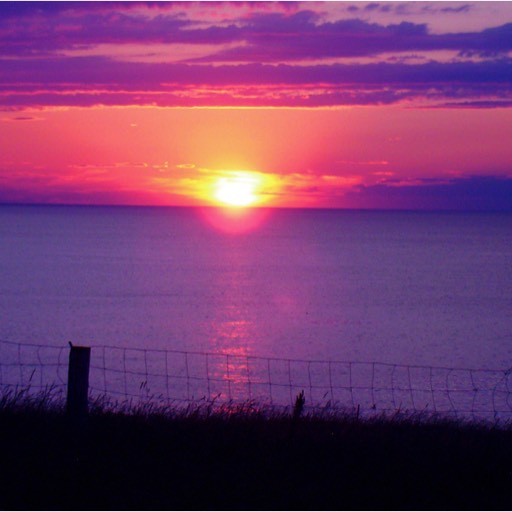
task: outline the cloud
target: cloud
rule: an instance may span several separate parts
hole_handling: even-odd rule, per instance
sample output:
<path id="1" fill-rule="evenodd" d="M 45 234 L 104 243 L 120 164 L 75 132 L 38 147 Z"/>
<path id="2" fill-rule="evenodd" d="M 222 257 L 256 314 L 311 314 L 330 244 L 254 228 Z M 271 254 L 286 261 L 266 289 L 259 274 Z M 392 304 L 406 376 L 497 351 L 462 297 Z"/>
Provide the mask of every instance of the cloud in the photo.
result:
<path id="1" fill-rule="evenodd" d="M 316 4 L 239 3 L 215 5 L 196 3 L 147 4 L 143 2 L 14 3 L 4 2 L 0 4 L 0 94 L 0 105 L 5 109 L 111 105 L 315 107 L 346 105 L 377 105 L 413 101 L 421 106 L 509 107 L 512 96 L 510 81 L 512 74 L 512 22 L 474 32 L 432 34 L 426 24 L 403 21 L 386 25 L 355 18 L 326 21 Z M 180 45 L 195 49 L 192 54 L 201 56 L 177 62 L 142 62 L 140 56 L 149 59 L 157 44 L 159 55 L 165 56 L 166 51 L 184 56 L 192 53 L 176 50 Z M 401 4 L 371 3 L 343 6 L 340 12 L 378 13 L 393 9 L 395 17 Z M 468 12 L 471 4 L 451 5 L 434 7 L 455 15 Z M 437 62 L 434 53 L 446 50 L 456 56 L 453 61 Z M 421 51 L 425 62 L 409 63 L 402 56 Z M 90 56 L 75 56 L 81 52 Z"/>
<path id="2" fill-rule="evenodd" d="M 344 195 L 340 202 L 343 206 L 351 208 L 420 209 L 459 210 L 504 211 L 512 211 L 512 177 L 500 175 L 494 176 L 474 176 L 455 178 L 444 180 L 423 180 L 410 184 L 392 180 L 374 185 L 361 185 L 352 189 Z"/>
<path id="3" fill-rule="evenodd" d="M 173 4 L 156 12 L 146 4 L 104 3 L 67 4 L 58 2 L 32 6 L 22 3 L 20 7 L 13 7 L 11 1 L 0 4 L 0 55 L 56 55 L 72 48 L 105 44 L 204 44 L 218 46 L 218 51 L 201 59 L 206 62 L 230 61 L 237 62 L 286 62 L 314 58 L 373 56 L 391 52 L 440 50 L 444 49 L 465 52 L 477 51 L 498 54 L 512 50 L 512 23 L 475 32 L 435 34 L 429 33 L 427 25 L 403 21 L 396 24 L 383 25 L 356 18 L 322 22 L 320 14 L 314 10 L 316 4 L 306 4 L 308 9 L 297 10 L 296 4 L 284 10 L 280 3 L 269 10 L 258 3 L 236 17 L 237 9 L 231 4 L 231 19 L 216 19 L 203 12 L 208 8 L 200 4 L 194 7 L 200 11 L 187 16 L 185 4 Z M 392 7 L 384 3 L 370 3 L 361 8 L 361 12 L 388 12 Z M 457 7 L 445 7 L 444 12 L 466 12 L 470 7 L 465 4 Z M 223 44 L 241 43 L 235 48 L 224 49 Z M 225 17 L 229 14 L 224 10 L 220 11 Z"/>
<path id="4" fill-rule="evenodd" d="M 390 52 L 454 50 L 460 52 L 487 52 L 494 55 L 503 54 L 512 49 L 512 23 L 475 32 L 462 33 L 430 34 L 426 24 L 419 24 L 403 21 L 397 24 L 383 25 L 367 22 L 357 18 L 317 24 L 317 14 L 312 11 L 302 11 L 290 16 L 273 13 L 254 16 L 246 26 L 232 30 L 232 36 L 244 41 L 245 45 L 220 51 L 215 54 L 196 59 L 203 62 L 227 61 L 242 62 L 287 62 L 306 59 L 321 59 L 338 57 L 350 57 L 375 56 Z"/>
<path id="5" fill-rule="evenodd" d="M 385 166 L 389 165 L 389 162 L 385 160 L 377 160 L 361 161 L 355 160 L 357 161 L 351 160 L 341 160 L 336 162 L 339 164 L 345 165 L 367 166 Z"/>
<path id="6" fill-rule="evenodd" d="M 22 62 L 8 59 L 0 60 L 0 104 L 5 108 L 19 108 L 57 106 L 132 105 L 180 106 L 294 106 L 311 107 L 345 105 L 376 105 L 415 100 L 425 105 L 480 107 L 486 105 L 508 107 L 512 98 L 510 79 L 512 72 L 512 59 L 477 62 L 406 64 L 402 63 L 346 64 L 318 65 L 314 66 L 249 64 L 210 66 L 187 64 L 141 63 L 111 61 L 103 57 L 74 57 L 76 58 L 46 60 L 43 65 L 37 58 Z"/>
<path id="7" fill-rule="evenodd" d="M 365 177 L 357 174 L 341 176 L 308 172 L 297 172 L 284 175 L 243 171 L 261 182 L 260 195 L 273 204 L 280 205 L 295 201 L 304 206 L 317 206 L 378 209 L 512 211 L 512 175 L 500 175 L 415 179 L 405 179 L 382 174 L 382 180 L 376 184 L 365 184 Z M 220 178 L 237 176 L 242 172 L 217 169 L 195 168 L 193 173 L 169 175 L 153 174 L 138 181 L 130 186 L 119 181 L 119 175 L 102 172 L 94 166 L 83 165 L 80 173 L 74 172 L 43 174 L 31 168 L 22 172 L 0 174 L 0 202 L 22 202 L 108 204 L 203 204 L 211 198 L 214 183 Z"/>
<path id="8" fill-rule="evenodd" d="M 5 117 L 0 119 L 1 121 L 10 122 L 17 122 L 36 121 L 40 121 L 44 119 L 40 117 L 30 116 L 17 116 L 15 117 Z"/>
<path id="9" fill-rule="evenodd" d="M 478 108 L 482 109 L 505 108 L 512 108 L 512 99 L 507 100 L 479 100 L 469 101 L 449 102 L 439 105 L 440 108 Z"/>
<path id="10" fill-rule="evenodd" d="M 451 6 L 447 7 L 439 8 L 440 12 L 445 13 L 465 13 L 469 12 L 472 6 L 473 5 L 467 4 L 463 4 L 456 7 Z"/>

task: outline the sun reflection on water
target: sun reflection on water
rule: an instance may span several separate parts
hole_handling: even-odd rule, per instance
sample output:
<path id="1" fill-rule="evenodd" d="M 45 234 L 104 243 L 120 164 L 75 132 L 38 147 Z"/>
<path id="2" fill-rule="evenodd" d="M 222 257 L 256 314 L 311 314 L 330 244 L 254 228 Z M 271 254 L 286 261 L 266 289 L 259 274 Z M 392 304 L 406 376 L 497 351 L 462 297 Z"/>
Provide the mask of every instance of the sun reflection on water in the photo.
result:
<path id="1" fill-rule="evenodd" d="M 270 209 L 266 208 L 247 208 L 225 207 L 205 207 L 200 209 L 200 214 L 205 221 L 219 231 L 224 233 L 235 234 L 240 234 L 254 231 L 263 225 L 270 213 Z"/>
<path id="2" fill-rule="evenodd" d="M 254 354 L 254 343 L 260 336 L 253 306 L 244 291 L 251 284 L 254 253 L 247 250 L 245 238 L 227 236 L 223 238 L 223 249 L 222 258 L 215 284 L 218 291 L 215 302 L 211 304 L 211 313 L 208 327 L 210 351 L 214 353 L 210 359 L 208 371 L 212 379 L 211 393 L 215 395 L 221 393 L 223 398 L 235 400 L 251 398 L 251 380 L 255 380 L 251 374 L 250 356 Z"/>
<path id="3" fill-rule="evenodd" d="M 223 381 L 224 392 L 228 392 L 231 398 L 236 399 L 238 395 L 248 397 L 247 387 L 250 381 L 249 357 L 253 352 L 253 345 L 256 335 L 254 322 L 246 319 L 232 320 L 218 320 L 211 323 L 212 332 L 210 340 L 215 352 L 219 352 L 219 357 L 213 356 L 213 360 L 209 370 L 211 375 L 216 379 Z"/>

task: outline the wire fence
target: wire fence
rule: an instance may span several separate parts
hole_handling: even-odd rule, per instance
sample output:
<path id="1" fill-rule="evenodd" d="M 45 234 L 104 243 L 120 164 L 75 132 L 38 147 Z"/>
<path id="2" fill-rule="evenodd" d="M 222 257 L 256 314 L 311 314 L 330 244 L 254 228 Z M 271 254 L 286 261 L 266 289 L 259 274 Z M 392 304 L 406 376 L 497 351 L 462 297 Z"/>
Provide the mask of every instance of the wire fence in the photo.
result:
<path id="1" fill-rule="evenodd" d="M 36 393 L 50 389 L 57 396 L 65 394 L 67 383 L 68 357 L 69 346 L 64 345 L 42 345 L 30 343 L 19 343 L 11 341 L 0 340 L 0 386 L 3 390 L 8 389 L 21 389 Z"/>
<path id="2" fill-rule="evenodd" d="M 512 420 L 512 370 L 469 369 L 369 362 L 353 362 L 272 358 L 236 354 L 133 348 L 110 346 L 92 346 L 91 353 L 89 395 L 91 400 L 102 397 L 133 406 L 147 403 L 176 407 L 205 403 L 217 406 L 250 403 L 284 410 L 293 408 L 297 395 L 304 390 L 306 411 L 357 411 L 367 415 L 402 412 L 422 412 L 473 419 Z M 65 394 L 67 381 L 68 347 L 17 343 L 0 340 L 0 384 L 2 388 L 27 388 L 37 392 L 51 387 L 55 394 Z"/>

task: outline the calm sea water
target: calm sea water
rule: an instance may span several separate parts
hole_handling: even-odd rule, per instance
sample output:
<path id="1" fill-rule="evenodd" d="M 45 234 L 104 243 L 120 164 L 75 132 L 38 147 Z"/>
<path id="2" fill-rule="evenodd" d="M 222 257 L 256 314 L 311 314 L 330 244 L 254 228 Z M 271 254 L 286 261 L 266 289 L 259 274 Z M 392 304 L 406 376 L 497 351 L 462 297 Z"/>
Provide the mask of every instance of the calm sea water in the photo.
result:
<path id="1" fill-rule="evenodd" d="M 311 210 L 268 210 L 245 231 L 245 221 L 212 220 L 213 211 L 187 208 L 0 206 L 0 338 L 20 342 L 66 344 L 69 339 L 77 344 L 191 350 L 289 358 L 347 360 L 489 368 L 512 367 L 512 213 L 444 213 Z"/>

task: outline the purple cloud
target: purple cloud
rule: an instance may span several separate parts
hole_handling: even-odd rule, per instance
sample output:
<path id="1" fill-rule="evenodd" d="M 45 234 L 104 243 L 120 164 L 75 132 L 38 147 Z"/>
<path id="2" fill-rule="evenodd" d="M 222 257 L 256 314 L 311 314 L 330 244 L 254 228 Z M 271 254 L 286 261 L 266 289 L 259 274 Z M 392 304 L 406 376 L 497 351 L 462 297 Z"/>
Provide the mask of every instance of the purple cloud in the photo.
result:
<path id="1" fill-rule="evenodd" d="M 446 13 L 465 13 L 469 12 L 472 6 L 469 4 L 464 4 L 456 7 L 448 6 L 450 7 L 444 7 L 440 9 L 441 12 Z"/>
<path id="2" fill-rule="evenodd" d="M 193 85 L 205 84 L 222 86 L 258 84 L 299 84 L 382 85 L 429 84 L 466 84 L 470 85 L 487 84 L 509 86 L 512 75 L 512 59 L 502 59 L 494 61 L 443 63 L 430 62 L 415 65 L 383 63 L 367 64 L 343 64 L 300 66 L 284 64 L 276 66 L 261 64 L 222 65 L 213 67 L 193 64 L 137 63 L 116 61 L 103 57 L 76 57 L 72 58 L 32 59 L 17 60 L 0 59 L 0 87 L 5 88 L 14 82 L 19 87 L 29 87 L 33 84 L 50 85 L 74 84 L 89 89 L 99 89 L 101 84 L 119 84 L 124 89 L 146 87 L 158 90 L 165 88 L 162 84 Z"/>
<path id="3" fill-rule="evenodd" d="M 470 33 L 442 34 L 430 34 L 426 25 L 403 22 L 386 26 L 357 19 L 347 19 L 321 23 L 319 14 L 312 10 L 265 12 L 255 6 L 253 13 L 230 23 L 198 22 L 183 16 L 184 4 L 169 4 L 168 10 L 162 9 L 157 16 L 143 15 L 129 3 L 108 3 L 96 2 L 88 9 L 89 3 L 45 3 L 30 5 L 20 2 L 20 8 L 5 1 L 0 6 L 0 52 L 4 55 L 19 55 L 42 54 L 70 49 L 80 45 L 141 43 L 180 43 L 221 45 L 227 43 L 240 43 L 240 47 L 226 50 L 220 46 L 218 52 L 204 60 L 263 62 L 288 61 L 315 58 L 373 56 L 388 52 L 406 51 L 455 50 L 464 53 L 477 51 L 498 54 L 512 50 L 512 24 Z M 385 4 L 371 3 L 362 9 L 368 11 L 389 9 Z"/>
<path id="4" fill-rule="evenodd" d="M 510 81 L 512 74 L 512 59 L 503 59 L 494 61 L 445 63 L 432 62 L 414 65 L 384 63 L 360 65 L 356 64 L 342 64 L 309 66 L 249 64 L 213 66 L 182 64 L 120 62 L 102 57 L 51 58 L 50 59 L 0 60 L 0 106 L 19 108 L 26 106 L 154 104 L 164 106 L 220 105 L 279 106 L 314 106 L 388 104 L 408 99 L 419 99 L 445 105 L 483 106 L 487 101 L 494 106 L 509 106 L 512 96 Z"/>
<path id="5" fill-rule="evenodd" d="M 219 18 L 197 19 L 186 14 L 187 9 L 204 8 L 202 3 L 93 2 L 42 2 L 38 3 L 4 2 L 0 4 L 0 59 L 0 106 L 16 109 L 33 106 L 154 104 L 165 106 L 191 105 L 312 106 L 385 104 L 415 99 L 424 104 L 451 106 L 509 106 L 512 99 L 512 60 L 506 54 L 512 50 L 512 23 L 475 32 L 431 34 L 425 24 L 405 22 L 383 25 L 354 18 L 325 22 L 312 3 L 304 11 L 299 4 L 251 3 L 228 4 L 230 18 L 225 19 L 226 3 L 219 4 Z M 117 45 L 135 44 L 145 52 L 151 52 L 147 44 L 177 44 L 208 45 L 208 55 L 179 63 L 122 61 L 114 56 L 67 57 L 65 52 L 91 49 L 100 44 Z M 327 64 L 325 59 L 348 57 L 374 57 L 385 53 L 425 51 L 452 50 L 464 58 L 444 63 L 429 60 L 422 64 L 409 64 L 398 58 L 386 62 Z M 344 10 L 377 12 L 397 6 L 374 2 L 366 4 L 345 6 Z M 469 4 L 449 8 L 455 13 L 468 11 Z M 304 58 L 317 62 L 305 66 Z"/>
<path id="6" fill-rule="evenodd" d="M 38 118 L 30 116 L 19 116 L 11 118 L 8 120 L 15 121 L 31 121 L 38 120 Z"/>
<path id="7" fill-rule="evenodd" d="M 391 52 L 449 50 L 457 51 L 462 54 L 473 52 L 496 55 L 504 53 L 512 49 L 512 24 L 508 23 L 502 26 L 472 33 L 440 34 L 429 34 L 426 24 L 417 24 L 405 22 L 385 26 L 356 19 L 341 20 L 330 23 L 316 24 L 317 14 L 310 11 L 301 11 L 289 17 L 274 13 L 254 16 L 245 27 L 235 30 L 247 45 L 220 51 L 213 55 L 199 59 L 204 62 L 221 61 L 257 61 L 262 62 L 289 61 L 316 58 L 352 57 L 373 56 Z"/>
<path id="8" fill-rule="evenodd" d="M 391 182 L 368 186 L 362 185 L 355 187 L 344 196 L 342 202 L 345 207 L 354 208 L 416 209 L 459 210 L 504 211 L 512 211 L 512 177 L 497 175 L 495 176 L 473 176 L 440 181 L 432 180 L 425 180 L 421 183 L 413 185 L 398 185 Z"/>

